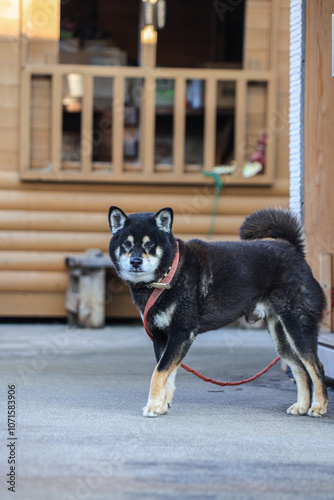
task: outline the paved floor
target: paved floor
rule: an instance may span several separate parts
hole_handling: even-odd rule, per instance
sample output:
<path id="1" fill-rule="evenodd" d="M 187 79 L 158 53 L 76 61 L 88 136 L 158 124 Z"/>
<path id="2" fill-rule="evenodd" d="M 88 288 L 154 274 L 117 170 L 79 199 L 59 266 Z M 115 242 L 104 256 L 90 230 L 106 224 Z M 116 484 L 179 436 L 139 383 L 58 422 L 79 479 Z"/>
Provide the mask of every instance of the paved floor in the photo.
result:
<path id="1" fill-rule="evenodd" d="M 0 325 L 0 377 L 1 381 L 0 430 L 1 441 L 0 464 L 0 499 L 26 500 L 211 499 L 334 499 L 334 390 L 329 390 L 329 413 L 321 419 L 291 416 L 285 413 L 286 408 L 295 401 L 295 386 L 281 371 L 278 364 L 260 379 L 242 387 L 221 388 L 206 384 L 183 370 L 179 370 L 173 407 L 167 415 L 147 420 L 140 415 L 146 401 L 149 382 L 154 365 L 152 346 L 142 327 L 120 325 L 99 330 L 68 330 L 64 325 Z M 224 380 L 245 378 L 258 371 L 276 356 L 265 331 L 226 329 L 206 334 L 197 339 L 186 359 L 187 364 L 210 376 Z M 17 407 L 15 437 L 15 493 L 7 491 L 8 458 L 10 450 L 7 427 L 7 399 L 8 385 L 15 385 Z"/>

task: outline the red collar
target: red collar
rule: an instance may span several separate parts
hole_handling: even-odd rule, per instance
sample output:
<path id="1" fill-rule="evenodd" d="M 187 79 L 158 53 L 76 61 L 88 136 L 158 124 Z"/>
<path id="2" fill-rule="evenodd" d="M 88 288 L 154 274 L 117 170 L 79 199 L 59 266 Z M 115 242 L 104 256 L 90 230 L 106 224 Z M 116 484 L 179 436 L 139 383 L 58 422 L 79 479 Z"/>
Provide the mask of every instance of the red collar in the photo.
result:
<path id="1" fill-rule="evenodd" d="M 152 306 L 153 306 L 158 298 L 162 293 L 166 289 L 170 289 L 171 287 L 170 283 L 174 276 L 178 266 L 180 254 L 179 253 L 179 244 L 180 243 L 176 242 L 177 248 L 175 256 L 171 267 L 167 275 L 158 283 L 150 284 L 155 288 L 147 301 L 143 315 L 143 321 L 145 329 L 149 337 L 152 339 L 152 335 L 148 328 L 147 321 L 147 315 Z"/>
<path id="2" fill-rule="evenodd" d="M 177 248 L 175 256 L 172 265 L 169 270 L 167 274 L 158 282 L 152 282 L 146 287 L 151 288 L 162 289 L 162 290 L 171 288 L 170 282 L 174 276 L 179 262 L 179 245 L 177 241 L 176 242 Z"/>

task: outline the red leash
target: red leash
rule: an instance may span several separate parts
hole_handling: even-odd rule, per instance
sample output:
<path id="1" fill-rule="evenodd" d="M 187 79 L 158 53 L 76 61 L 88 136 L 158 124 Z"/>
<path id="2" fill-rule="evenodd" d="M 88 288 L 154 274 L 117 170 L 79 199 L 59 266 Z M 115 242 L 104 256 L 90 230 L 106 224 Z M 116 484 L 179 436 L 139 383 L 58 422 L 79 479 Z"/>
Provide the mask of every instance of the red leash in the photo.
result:
<path id="1" fill-rule="evenodd" d="M 280 356 L 278 356 L 265 368 L 248 379 L 234 382 L 229 381 L 227 382 L 221 382 L 204 376 L 199 373 L 181 362 L 181 367 L 187 371 L 193 374 L 204 381 L 220 386 L 233 386 L 245 384 L 252 381 L 256 379 L 265 373 L 280 360 Z M 145 307 L 143 315 L 143 321 L 144 327 L 149 338 L 153 341 L 153 337 L 149 329 L 147 321 L 147 315 L 152 306 L 154 305 L 159 296 L 163 293 L 164 289 L 159 289 L 155 288 L 149 298 Z M 172 266 L 169 272 L 160 283 L 170 283 L 175 274 L 179 261 L 179 246 L 177 241 L 177 251 L 173 261 Z"/>

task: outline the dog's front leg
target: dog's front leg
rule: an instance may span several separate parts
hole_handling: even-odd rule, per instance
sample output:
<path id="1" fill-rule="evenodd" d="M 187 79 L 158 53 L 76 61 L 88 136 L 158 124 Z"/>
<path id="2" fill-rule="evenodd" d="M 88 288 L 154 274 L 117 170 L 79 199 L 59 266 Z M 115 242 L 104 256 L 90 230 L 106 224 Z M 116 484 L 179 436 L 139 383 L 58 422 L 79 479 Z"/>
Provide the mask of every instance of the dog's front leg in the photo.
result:
<path id="1" fill-rule="evenodd" d="M 146 417 L 154 417 L 160 414 L 166 413 L 171 405 L 175 387 L 174 382 L 177 368 L 186 354 L 193 340 L 184 340 L 170 339 L 165 350 L 152 375 L 148 400 L 146 405 L 143 410 L 143 415 Z"/>
<path id="2" fill-rule="evenodd" d="M 154 417 L 160 414 L 165 414 L 168 410 L 168 405 L 166 396 L 167 386 L 167 380 L 171 372 L 169 371 L 159 371 L 159 363 L 154 370 L 151 380 L 148 400 L 146 405 L 143 409 L 143 415 L 146 417 Z"/>

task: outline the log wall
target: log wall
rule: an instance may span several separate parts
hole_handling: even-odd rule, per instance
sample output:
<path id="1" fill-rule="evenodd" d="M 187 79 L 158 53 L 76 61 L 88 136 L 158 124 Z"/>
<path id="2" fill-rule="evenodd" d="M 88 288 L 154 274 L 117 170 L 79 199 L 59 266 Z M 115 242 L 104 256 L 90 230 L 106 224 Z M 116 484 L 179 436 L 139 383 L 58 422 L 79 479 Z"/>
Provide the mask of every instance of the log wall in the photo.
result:
<path id="1" fill-rule="evenodd" d="M 67 288 L 68 276 L 64 261 L 66 255 L 84 252 L 88 248 L 99 248 L 107 253 L 110 236 L 107 218 L 109 205 L 119 205 L 125 212 L 142 211 L 156 211 L 165 206 L 172 206 L 175 212 L 174 230 L 177 236 L 187 239 L 194 237 L 205 237 L 209 227 L 213 198 L 213 190 L 211 186 L 204 187 L 101 186 L 30 183 L 21 184 L 17 171 L 0 169 L 0 316 L 65 316 L 64 295 Z M 247 188 L 225 187 L 220 197 L 214 239 L 236 239 L 239 226 L 247 214 L 256 209 L 269 206 L 288 206 L 288 180 L 280 177 L 271 188 Z M 107 279 L 107 315 L 113 317 L 138 316 L 131 302 L 127 288 L 110 274 Z"/>

